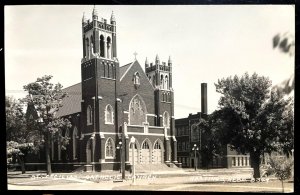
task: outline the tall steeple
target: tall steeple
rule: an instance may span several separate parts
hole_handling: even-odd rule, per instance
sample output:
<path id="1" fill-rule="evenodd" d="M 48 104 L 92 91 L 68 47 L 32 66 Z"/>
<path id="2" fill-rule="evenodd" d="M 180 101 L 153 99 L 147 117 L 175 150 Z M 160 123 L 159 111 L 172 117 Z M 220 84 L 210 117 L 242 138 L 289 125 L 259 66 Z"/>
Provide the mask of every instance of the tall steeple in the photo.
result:
<path id="1" fill-rule="evenodd" d="M 115 22 L 116 20 L 115 19 L 114 12 L 112 10 L 111 19 L 110 18 L 111 22 Z"/>
<path id="2" fill-rule="evenodd" d="M 94 19 L 98 19 L 98 12 L 95 5 L 94 6 L 92 14 L 92 18 Z"/>
<path id="3" fill-rule="evenodd" d="M 85 12 L 83 12 L 82 22 L 83 24 L 87 22 L 86 21 Z"/>
<path id="4" fill-rule="evenodd" d="M 169 56 L 168 63 L 169 66 L 173 65 L 172 64 L 171 56 Z"/>
<path id="5" fill-rule="evenodd" d="M 146 68 L 149 67 L 149 63 L 147 58 L 146 56 L 145 65 Z"/>
<path id="6" fill-rule="evenodd" d="M 160 61 L 158 55 L 156 55 L 155 62 L 155 64 L 159 65 L 160 63 Z"/>

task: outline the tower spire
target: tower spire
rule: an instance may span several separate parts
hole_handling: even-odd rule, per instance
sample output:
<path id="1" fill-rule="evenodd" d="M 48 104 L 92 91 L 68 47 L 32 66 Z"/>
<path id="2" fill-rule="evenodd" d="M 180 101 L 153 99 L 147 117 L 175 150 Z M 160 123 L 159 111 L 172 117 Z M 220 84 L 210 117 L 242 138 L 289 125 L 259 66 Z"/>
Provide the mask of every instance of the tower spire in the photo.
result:
<path id="1" fill-rule="evenodd" d="M 97 19 L 98 17 L 98 12 L 95 5 L 94 4 L 92 15 L 93 19 Z"/>
<path id="2" fill-rule="evenodd" d="M 85 23 L 86 21 L 85 12 L 83 12 L 82 23 Z"/>
<path id="3" fill-rule="evenodd" d="M 156 56 L 155 63 L 159 65 L 160 63 L 159 57 L 158 54 Z"/>
<path id="4" fill-rule="evenodd" d="M 169 67 L 172 63 L 171 56 L 169 56 L 168 63 Z"/>
<path id="5" fill-rule="evenodd" d="M 149 65 L 149 63 L 147 57 L 146 58 L 145 63 L 145 67 L 148 67 Z"/>
<path id="6" fill-rule="evenodd" d="M 115 22 L 116 20 L 115 19 L 114 12 L 112 10 L 111 18 L 111 22 Z"/>

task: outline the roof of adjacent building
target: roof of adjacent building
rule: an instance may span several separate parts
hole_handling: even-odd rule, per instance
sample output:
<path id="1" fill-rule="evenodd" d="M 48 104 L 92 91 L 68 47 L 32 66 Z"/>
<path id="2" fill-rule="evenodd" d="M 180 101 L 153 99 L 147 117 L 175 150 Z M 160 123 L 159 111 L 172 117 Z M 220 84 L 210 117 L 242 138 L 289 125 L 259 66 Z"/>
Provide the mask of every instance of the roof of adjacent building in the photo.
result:
<path id="1" fill-rule="evenodd" d="M 57 115 L 59 117 L 68 115 L 76 113 L 81 112 L 81 102 L 82 96 L 81 83 L 79 83 L 74 85 L 73 85 L 64 89 L 63 90 L 63 91 L 68 93 L 68 94 L 63 100 L 62 104 L 63 106 L 59 108 L 59 112 L 58 110 Z"/>

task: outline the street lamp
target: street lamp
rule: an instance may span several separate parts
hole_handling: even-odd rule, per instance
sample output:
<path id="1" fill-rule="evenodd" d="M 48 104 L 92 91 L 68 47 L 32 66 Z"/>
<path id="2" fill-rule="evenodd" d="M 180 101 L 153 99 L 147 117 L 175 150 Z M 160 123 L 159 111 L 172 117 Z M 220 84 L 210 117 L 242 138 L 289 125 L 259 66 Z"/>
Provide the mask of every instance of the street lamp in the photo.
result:
<path id="1" fill-rule="evenodd" d="M 116 149 L 119 150 L 120 156 L 120 174 L 122 169 L 121 163 L 122 161 L 122 142 L 120 141 L 117 146 Z"/>
<path id="2" fill-rule="evenodd" d="M 195 172 L 197 169 L 197 158 L 196 153 L 199 149 L 197 145 L 195 143 L 192 149 L 192 151 L 194 151 L 195 162 L 194 166 L 195 168 Z"/>
<path id="3" fill-rule="evenodd" d="M 122 126 L 121 124 L 122 133 L 121 137 L 122 141 L 122 143 L 125 143 L 125 139 L 124 124 L 124 112 L 123 97 L 127 95 L 127 93 L 125 93 L 120 95 L 119 94 L 119 98 L 117 98 L 117 102 L 120 102 L 121 104 L 121 113 L 122 111 L 121 115 L 122 119 L 121 118 Z M 126 147 L 126 143 L 123 148 L 122 146 L 121 149 L 121 158 L 122 180 L 125 180 L 125 160 L 126 152 L 125 154 Z M 119 128 L 118 119 L 117 121 L 117 128 Z"/>
<path id="4" fill-rule="evenodd" d="M 132 171 L 133 175 L 132 177 L 133 181 L 132 179 L 132 184 L 135 185 L 135 162 L 134 158 L 135 146 L 135 138 L 132 136 L 130 140 L 130 141 L 132 148 Z"/>

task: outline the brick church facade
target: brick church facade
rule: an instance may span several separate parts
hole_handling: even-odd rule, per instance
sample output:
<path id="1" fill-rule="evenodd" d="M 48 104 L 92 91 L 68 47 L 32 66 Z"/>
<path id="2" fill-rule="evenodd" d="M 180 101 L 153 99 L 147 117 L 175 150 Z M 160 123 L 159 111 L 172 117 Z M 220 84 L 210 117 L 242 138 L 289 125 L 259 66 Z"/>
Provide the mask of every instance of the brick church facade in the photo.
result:
<path id="1" fill-rule="evenodd" d="M 117 55 L 117 35 L 116 30 L 117 24 L 113 12 L 109 22 L 105 19 L 99 17 L 96 9 L 94 7 L 91 20 L 87 20 L 83 15 L 82 27 L 83 56 L 81 62 L 81 82 L 63 90 L 69 94 L 63 100 L 63 104 L 56 116 L 67 118 L 72 122 L 72 128 L 60 134 L 70 138 L 67 147 L 64 151 L 59 143 L 53 141 L 51 155 L 53 168 L 63 169 L 67 167 L 74 169 L 78 166 L 88 166 L 95 170 L 120 170 L 121 158 L 121 149 L 125 149 L 125 162 L 127 169 L 132 160 L 132 148 L 129 141 L 133 135 L 136 139 L 134 152 L 136 164 L 166 164 L 170 166 L 177 163 L 177 147 L 175 135 L 174 106 L 174 93 L 172 87 L 172 62 L 170 57 L 167 63 L 161 62 L 157 55 L 154 63 L 145 62 L 145 72 L 137 60 L 124 66 L 119 66 Z M 122 134 L 124 138 L 122 143 Z"/>

